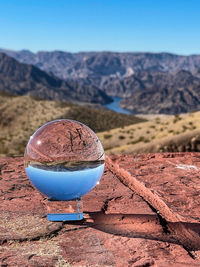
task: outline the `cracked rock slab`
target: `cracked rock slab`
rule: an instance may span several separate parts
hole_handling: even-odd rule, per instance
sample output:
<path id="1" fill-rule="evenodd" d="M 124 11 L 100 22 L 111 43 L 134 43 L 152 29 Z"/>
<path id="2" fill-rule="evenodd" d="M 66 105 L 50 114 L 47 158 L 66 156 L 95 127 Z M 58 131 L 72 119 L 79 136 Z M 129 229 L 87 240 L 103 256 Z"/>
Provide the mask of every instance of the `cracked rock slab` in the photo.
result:
<path id="1" fill-rule="evenodd" d="M 158 215 L 142 197 L 120 182 L 118 178 L 106 168 L 99 185 L 83 197 L 84 217 L 92 219 L 73 223 L 53 223 L 47 221 L 46 216 L 45 197 L 33 188 L 25 174 L 24 169 L 23 158 L 0 158 L 0 266 L 118 266 L 164 266 L 200 266 L 200 250 L 188 251 L 183 247 L 171 233 L 167 233 Z M 177 153 L 173 154 L 165 153 L 163 154 L 126 155 L 113 156 L 112 159 L 122 168 L 138 179 L 147 188 L 157 193 L 159 197 L 167 205 L 173 213 L 183 218 L 184 226 L 192 229 L 200 236 L 199 186 L 200 182 L 198 170 L 200 166 L 200 153 Z M 174 228 L 179 227 L 179 223 L 167 222 L 173 224 Z"/>

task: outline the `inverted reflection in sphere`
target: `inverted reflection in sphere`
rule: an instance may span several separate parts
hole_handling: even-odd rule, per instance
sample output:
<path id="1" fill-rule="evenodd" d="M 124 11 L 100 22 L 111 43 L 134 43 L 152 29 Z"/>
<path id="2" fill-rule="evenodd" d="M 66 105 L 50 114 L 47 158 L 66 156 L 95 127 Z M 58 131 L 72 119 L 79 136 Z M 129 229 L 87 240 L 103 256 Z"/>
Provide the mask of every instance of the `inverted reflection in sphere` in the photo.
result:
<path id="1" fill-rule="evenodd" d="M 65 119 L 63 120 L 56 120 L 48 123 L 39 128 L 31 137 L 27 145 L 25 152 L 25 169 L 28 176 L 33 185 L 42 193 L 53 200 L 71 200 L 79 198 L 88 192 L 97 184 L 101 177 L 104 169 L 104 151 L 100 141 L 94 132 L 89 127 L 79 122 Z"/>

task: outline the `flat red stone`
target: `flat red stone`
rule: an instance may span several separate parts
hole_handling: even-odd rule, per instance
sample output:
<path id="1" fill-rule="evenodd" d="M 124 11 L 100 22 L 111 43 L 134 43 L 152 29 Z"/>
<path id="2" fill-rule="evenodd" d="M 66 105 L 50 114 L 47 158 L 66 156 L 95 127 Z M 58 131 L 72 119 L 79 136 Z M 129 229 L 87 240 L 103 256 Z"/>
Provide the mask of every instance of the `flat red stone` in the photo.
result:
<path id="1" fill-rule="evenodd" d="M 80 266 L 172 266 L 200 266 L 200 250 L 192 251 L 186 251 L 172 233 L 166 233 L 163 225 L 154 209 L 133 191 L 121 183 L 116 176 L 106 169 L 99 185 L 83 197 L 83 207 L 86 217 L 90 219 L 83 222 L 69 223 L 54 223 L 46 221 L 46 210 L 44 202 L 45 198 L 32 187 L 24 171 L 23 158 L 0 158 L 0 250 L 0 266 L 64 266 L 68 264 Z M 199 173 L 200 165 L 200 153 L 179 153 L 173 154 L 165 153 L 163 154 L 129 155 L 121 155 L 113 156 L 113 160 L 123 169 L 127 171 L 160 197 L 173 213 L 183 219 L 184 226 L 192 229 L 200 235 L 200 212 L 199 207 L 200 177 Z"/>

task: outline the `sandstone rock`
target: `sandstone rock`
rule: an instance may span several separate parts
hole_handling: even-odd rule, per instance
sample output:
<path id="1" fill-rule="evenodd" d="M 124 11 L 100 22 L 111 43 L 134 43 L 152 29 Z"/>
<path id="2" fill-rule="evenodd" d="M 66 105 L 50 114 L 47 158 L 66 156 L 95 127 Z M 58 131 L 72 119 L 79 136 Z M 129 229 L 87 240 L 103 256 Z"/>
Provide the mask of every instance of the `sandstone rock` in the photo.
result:
<path id="1" fill-rule="evenodd" d="M 110 170 L 110 166 L 106 168 L 99 185 L 83 197 L 83 204 L 85 220 L 73 223 L 56 223 L 48 222 L 46 218 L 45 198 L 33 188 L 25 174 L 24 169 L 23 158 L 0 158 L 0 252 L 0 266 L 7 266 L 189 266 L 200 266 L 200 249 L 188 250 L 182 246 L 181 241 L 173 232 L 167 231 L 167 226 L 173 225 L 175 230 L 181 225 L 169 221 L 165 222 L 157 210 L 144 200 L 144 197 L 139 196 L 137 191 L 132 190 L 121 182 Z M 113 162 L 126 172 L 143 184 L 144 188 L 157 195 L 170 210 L 175 217 L 180 218 L 182 225 L 200 236 L 200 212 L 199 208 L 200 176 L 199 172 L 200 166 L 200 153 L 164 153 L 162 154 L 125 155 L 112 156 Z"/>

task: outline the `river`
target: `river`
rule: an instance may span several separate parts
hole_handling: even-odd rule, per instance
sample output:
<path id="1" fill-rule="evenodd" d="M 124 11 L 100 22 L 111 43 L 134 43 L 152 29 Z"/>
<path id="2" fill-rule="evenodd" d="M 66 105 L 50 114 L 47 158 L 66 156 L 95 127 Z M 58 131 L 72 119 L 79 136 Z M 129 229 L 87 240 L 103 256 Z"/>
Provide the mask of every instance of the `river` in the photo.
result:
<path id="1" fill-rule="evenodd" d="M 113 101 L 114 102 L 104 105 L 106 108 L 119 113 L 126 114 L 130 115 L 132 113 L 128 110 L 124 109 L 119 106 L 119 103 L 122 98 L 120 97 L 112 97 Z"/>

